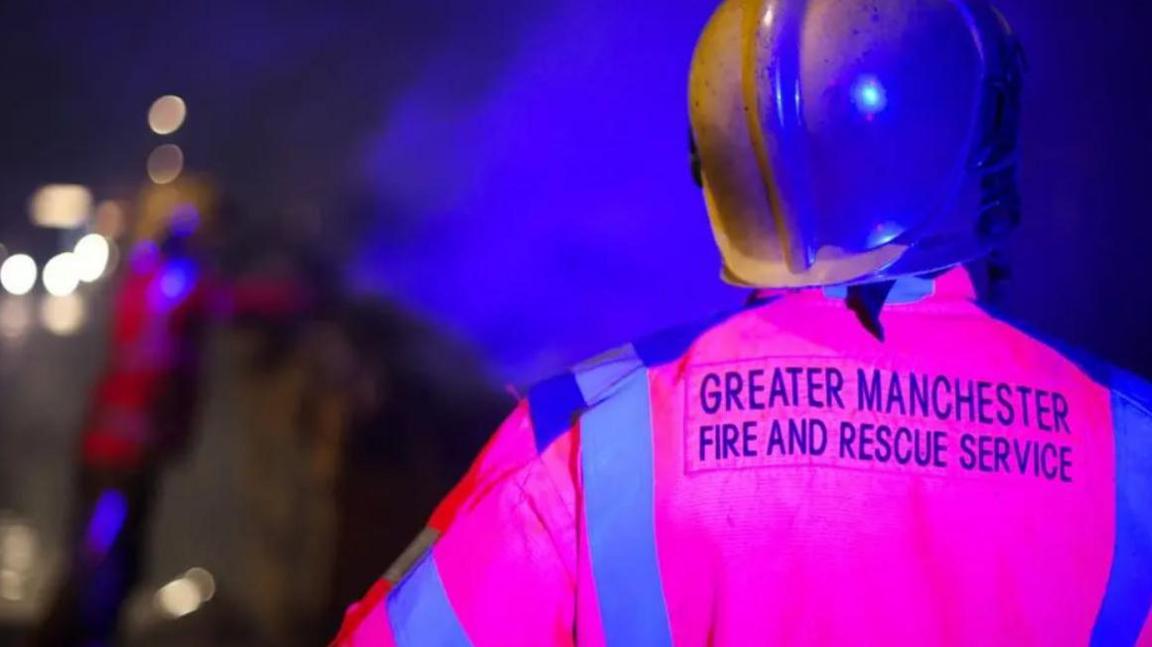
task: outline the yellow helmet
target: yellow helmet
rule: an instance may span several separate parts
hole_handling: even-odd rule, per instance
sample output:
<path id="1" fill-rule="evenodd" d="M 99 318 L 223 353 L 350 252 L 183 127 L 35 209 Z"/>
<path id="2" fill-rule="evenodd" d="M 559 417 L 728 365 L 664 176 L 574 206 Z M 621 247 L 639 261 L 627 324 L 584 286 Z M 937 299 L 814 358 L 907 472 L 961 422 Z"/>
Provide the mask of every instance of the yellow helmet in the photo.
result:
<path id="1" fill-rule="evenodd" d="M 797 287 L 870 281 L 939 269 L 982 255 L 1012 230 L 1020 218 L 1015 159 L 1021 74 L 1019 48 L 1006 22 L 994 8 L 980 0 L 726 0 L 715 12 L 697 44 L 690 78 L 690 110 L 696 159 L 714 234 L 724 259 L 725 279 L 733 284 L 760 287 Z"/>

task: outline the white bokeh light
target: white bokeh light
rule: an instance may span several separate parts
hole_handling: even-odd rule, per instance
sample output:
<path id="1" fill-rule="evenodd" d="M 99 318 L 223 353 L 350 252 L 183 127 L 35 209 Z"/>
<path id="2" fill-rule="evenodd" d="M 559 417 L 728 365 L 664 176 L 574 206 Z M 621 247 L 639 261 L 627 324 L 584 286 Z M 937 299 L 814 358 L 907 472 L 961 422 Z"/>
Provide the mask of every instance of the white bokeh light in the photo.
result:
<path id="1" fill-rule="evenodd" d="M 84 323 L 86 314 L 84 300 L 78 294 L 71 294 L 64 296 L 48 296 L 41 301 L 40 320 L 45 329 L 58 336 L 69 336 L 75 334 Z"/>
<path id="2" fill-rule="evenodd" d="M 205 602 L 197 584 L 186 577 L 181 577 L 161 587 L 156 593 L 154 599 L 156 606 L 166 615 L 171 618 L 178 618 L 189 614 L 197 610 Z"/>
<path id="3" fill-rule="evenodd" d="M 162 614 L 172 619 L 179 618 L 196 611 L 205 603 L 212 599 L 216 590 L 216 584 L 213 575 L 208 571 L 199 567 L 192 567 L 181 576 L 169 582 L 156 591 L 153 598 L 154 605 Z"/>
<path id="4" fill-rule="evenodd" d="M 101 234 L 91 233 L 82 237 L 75 246 L 73 252 L 78 264 L 78 275 L 80 280 L 84 282 L 93 282 L 101 278 L 107 269 L 110 252 L 109 243 Z"/>
<path id="5" fill-rule="evenodd" d="M 23 295 L 28 293 L 35 284 L 37 276 L 37 267 L 35 261 L 29 256 L 25 254 L 15 254 L 4 260 L 0 267 L 0 285 L 8 292 L 14 295 Z"/>
<path id="6" fill-rule="evenodd" d="M 194 583 L 200 592 L 202 598 L 205 602 L 210 600 L 214 597 L 216 589 L 216 585 L 214 577 L 209 571 L 200 567 L 193 567 L 184 573 L 184 578 Z"/>
<path id="7" fill-rule="evenodd" d="M 166 95 L 156 99 L 150 108 L 148 115 L 148 123 L 153 132 L 160 135 L 166 135 L 174 133 L 183 125 L 187 112 L 186 104 L 182 98 L 174 95 Z"/>
<path id="8" fill-rule="evenodd" d="M 184 156 L 180 147 L 172 144 L 165 144 L 155 148 L 149 156 L 147 162 L 147 169 L 149 177 L 155 184 L 168 184 L 178 178 L 184 167 Z"/>
<path id="9" fill-rule="evenodd" d="M 36 532 L 30 525 L 18 519 L 7 520 L 0 516 L 0 599 L 13 602 L 25 600 L 31 592 L 32 573 L 37 566 L 39 547 Z"/>
<path id="10" fill-rule="evenodd" d="M 70 252 L 63 252 L 50 259 L 44 266 L 42 280 L 44 286 L 47 292 L 54 296 L 66 296 L 75 291 L 78 286 L 80 279 L 79 264 L 74 254 Z"/>
<path id="11" fill-rule="evenodd" d="M 93 201 L 92 193 L 86 186 L 74 184 L 51 184 L 40 187 L 32 197 L 29 204 L 30 215 L 33 222 L 42 227 L 67 229 L 77 227 L 87 221 L 91 214 Z"/>

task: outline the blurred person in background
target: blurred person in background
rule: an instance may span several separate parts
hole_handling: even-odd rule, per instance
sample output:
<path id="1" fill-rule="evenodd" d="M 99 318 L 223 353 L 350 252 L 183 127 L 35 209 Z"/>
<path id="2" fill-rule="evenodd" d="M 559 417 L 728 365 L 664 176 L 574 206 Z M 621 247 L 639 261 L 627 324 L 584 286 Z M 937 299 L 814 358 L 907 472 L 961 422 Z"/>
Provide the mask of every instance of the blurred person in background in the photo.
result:
<path id="1" fill-rule="evenodd" d="M 137 245 L 127 263 L 114 300 L 112 333 L 104 371 L 95 386 L 80 442 L 77 515 L 65 580 L 35 642 L 42 645 L 111 644 L 116 634 L 122 604 L 141 577 L 154 499 L 163 467 L 185 451 L 198 405 L 201 359 L 212 294 L 201 251 L 200 212 L 189 203 L 176 209 L 156 243 L 149 239 Z"/>
<path id="2" fill-rule="evenodd" d="M 698 43 L 690 81 L 694 165 L 730 283 L 761 290 L 744 310 L 640 339 L 535 386 L 504 423 L 408 556 L 412 566 L 388 574 L 351 610 L 336 645 L 501 645 L 985 644 L 1152 645 L 1152 386 L 1136 376 L 1037 340 L 981 307 L 962 263 L 983 257 L 1001 245 L 1020 220 L 1016 157 L 1022 66 L 1020 48 L 1004 17 L 983 0 L 887 0 L 864 4 L 827 0 L 727 0 L 717 10 Z"/>
<path id="3" fill-rule="evenodd" d="M 305 236 L 277 225 L 220 231 L 216 203 L 188 182 L 177 190 L 149 190 L 139 202 L 138 245 L 118 277 L 107 363 L 93 391 L 80 445 L 76 520 L 64 579 L 32 642 L 39 645 L 158 644 L 187 639 L 214 622 L 245 645 L 303 645 L 320 643 L 338 628 L 345 606 L 379 574 L 423 524 L 424 514 L 461 477 L 488 432 L 511 408 L 506 394 L 494 387 L 475 357 L 461 345 L 396 306 L 379 299 L 346 296 L 327 251 Z M 238 449 L 235 522 L 224 509 L 212 510 L 211 523 L 237 557 L 235 572 L 217 573 L 221 590 L 209 623 L 174 622 L 150 595 L 147 618 L 128 612 L 134 590 L 146 589 L 161 573 L 148 573 L 147 554 L 171 552 L 153 538 L 150 528 L 162 507 L 187 500 L 163 498 L 161 486 L 174 463 L 213 460 L 199 449 L 199 418 L 213 393 L 230 401 L 223 404 L 239 432 L 235 439 L 212 443 Z"/>
<path id="4" fill-rule="evenodd" d="M 118 280 L 111 308 L 111 332 L 104 367 L 93 388 L 80 439 L 75 512 L 65 573 L 55 599 L 32 640 L 36 645 L 111 644 L 122 638 L 123 612 L 127 599 L 146 576 L 152 524 L 165 471 L 192 452 L 200 412 L 210 336 L 222 324 L 252 319 L 277 322 L 303 321 L 316 306 L 318 290 L 295 274 L 266 276 L 258 273 L 226 275 L 221 268 L 223 232 L 217 224 L 221 207 L 209 182 L 189 178 L 172 185 L 146 188 L 140 196 L 134 246 Z"/>

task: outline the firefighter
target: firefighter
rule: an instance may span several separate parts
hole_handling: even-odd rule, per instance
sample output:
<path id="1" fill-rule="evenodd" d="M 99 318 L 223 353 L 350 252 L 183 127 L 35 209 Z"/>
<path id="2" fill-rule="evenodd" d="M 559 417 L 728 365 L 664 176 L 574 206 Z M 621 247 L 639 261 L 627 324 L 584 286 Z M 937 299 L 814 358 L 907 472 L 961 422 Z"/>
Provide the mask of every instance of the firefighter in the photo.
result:
<path id="1" fill-rule="evenodd" d="M 1152 387 L 1134 376 L 1044 343 L 981 307 L 962 263 L 990 254 L 1020 222 L 1016 161 L 1022 66 L 1018 42 L 1002 15 L 983 0 L 725 0 L 698 42 L 691 73 L 690 104 L 696 171 L 730 284 L 770 290 L 741 310 L 635 341 L 535 386 L 516 408 L 413 553 L 419 555 L 396 585 L 384 581 L 351 612 L 337 645 L 409 645 L 1152 644 Z"/>

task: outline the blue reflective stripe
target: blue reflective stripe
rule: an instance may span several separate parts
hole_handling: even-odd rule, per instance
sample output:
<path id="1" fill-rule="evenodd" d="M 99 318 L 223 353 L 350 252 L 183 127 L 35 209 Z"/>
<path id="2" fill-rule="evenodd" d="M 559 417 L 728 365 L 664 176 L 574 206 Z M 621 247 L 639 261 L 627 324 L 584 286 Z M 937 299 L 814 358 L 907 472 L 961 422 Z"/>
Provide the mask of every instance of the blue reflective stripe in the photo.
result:
<path id="1" fill-rule="evenodd" d="M 387 602 L 388 618 L 398 647 L 419 646 L 441 646 L 446 647 L 467 646 L 471 644 L 448 599 L 430 549 L 419 562 L 389 595 Z"/>
<path id="2" fill-rule="evenodd" d="M 591 561 L 607 645 L 671 645 L 671 638 L 656 549 L 654 521 L 654 461 L 648 373 L 645 369 L 624 379 L 615 395 L 587 412 L 581 419 L 581 437 L 586 519 Z"/>
<path id="3" fill-rule="evenodd" d="M 571 427 L 575 419 L 586 406 L 580 387 L 571 371 L 559 375 L 541 382 L 531 389 L 528 395 L 529 409 L 538 452 L 542 452 L 558 437 Z"/>
<path id="4" fill-rule="evenodd" d="M 1152 389 L 1140 381 L 1117 372 L 1112 401 L 1116 448 L 1117 497 L 1116 504 L 1116 538 L 1112 566 L 1105 595 L 1092 632 L 1091 646 L 1134 645 L 1152 609 L 1152 415 L 1140 403 L 1152 400 Z"/>
<path id="5" fill-rule="evenodd" d="M 1053 339 L 1013 320 L 985 303 L 980 306 L 992 317 L 1010 325 L 1037 341 L 1058 351 L 1093 379 L 1112 390 L 1112 409 L 1116 450 L 1116 536 L 1112 565 L 1105 594 L 1092 631 L 1090 644 L 1096 647 L 1134 644 L 1152 608 L 1152 496 L 1148 496 L 1152 489 L 1152 387 L 1145 381 L 1086 352 Z"/>
<path id="6" fill-rule="evenodd" d="M 585 363 L 576 366 L 573 371 L 584 401 L 589 406 L 593 406 L 613 393 L 618 385 L 630 374 L 643 368 L 643 364 L 637 355 L 633 346 L 629 344 L 613 350 Z"/>
<path id="7" fill-rule="evenodd" d="M 664 330 L 647 336 L 634 342 L 633 346 L 637 355 L 645 366 L 652 367 L 662 365 L 680 358 L 697 339 L 711 328 L 742 312 L 738 311 L 720 313 L 706 320 Z"/>

